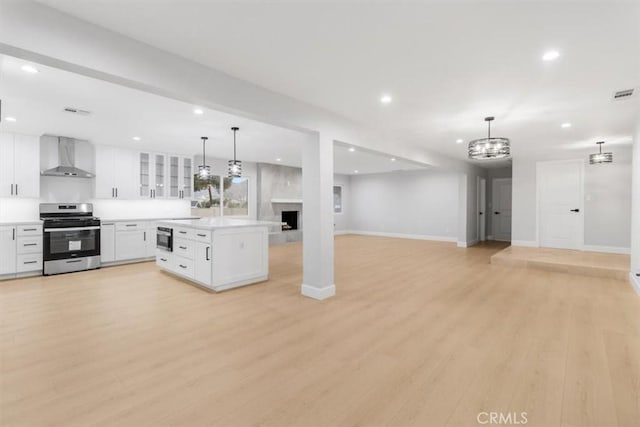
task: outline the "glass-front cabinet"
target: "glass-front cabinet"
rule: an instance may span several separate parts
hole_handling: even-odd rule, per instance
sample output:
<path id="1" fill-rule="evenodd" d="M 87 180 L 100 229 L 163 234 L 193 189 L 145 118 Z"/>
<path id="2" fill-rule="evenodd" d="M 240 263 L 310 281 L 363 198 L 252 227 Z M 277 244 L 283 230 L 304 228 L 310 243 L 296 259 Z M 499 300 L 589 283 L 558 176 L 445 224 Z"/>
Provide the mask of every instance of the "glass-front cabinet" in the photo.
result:
<path id="1" fill-rule="evenodd" d="M 192 171 L 192 159 L 189 157 L 185 157 L 177 155 L 169 155 L 169 197 L 171 198 L 190 199 L 192 195 L 193 180 Z"/>
<path id="2" fill-rule="evenodd" d="M 139 196 L 143 198 L 161 198 L 166 197 L 167 165 L 167 155 L 158 153 L 141 152 L 139 155 Z"/>

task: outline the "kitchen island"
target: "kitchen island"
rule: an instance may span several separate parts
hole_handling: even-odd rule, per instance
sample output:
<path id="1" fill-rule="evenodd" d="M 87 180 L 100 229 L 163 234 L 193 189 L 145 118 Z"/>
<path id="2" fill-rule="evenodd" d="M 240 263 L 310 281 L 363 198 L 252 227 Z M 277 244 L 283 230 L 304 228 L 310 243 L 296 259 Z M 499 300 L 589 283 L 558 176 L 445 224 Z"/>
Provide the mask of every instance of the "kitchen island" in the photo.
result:
<path id="1" fill-rule="evenodd" d="M 165 220 L 157 221 L 158 229 L 158 246 L 156 254 L 156 264 L 164 270 L 212 290 L 220 291 L 268 280 L 269 268 L 269 227 L 279 224 L 273 222 L 216 217 L 210 218 L 179 220 Z"/>

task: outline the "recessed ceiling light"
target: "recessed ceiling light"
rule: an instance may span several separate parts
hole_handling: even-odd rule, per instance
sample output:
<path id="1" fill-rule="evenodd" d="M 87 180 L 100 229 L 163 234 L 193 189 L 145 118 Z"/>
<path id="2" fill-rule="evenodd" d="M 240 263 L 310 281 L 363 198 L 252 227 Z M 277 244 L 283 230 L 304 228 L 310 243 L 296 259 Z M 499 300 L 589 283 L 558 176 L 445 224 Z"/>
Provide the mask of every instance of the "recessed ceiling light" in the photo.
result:
<path id="1" fill-rule="evenodd" d="M 350 147 L 349 150 L 349 152 L 355 152 L 356 151 L 354 147 Z"/>
<path id="2" fill-rule="evenodd" d="M 15 122 L 17 121 L 16 118 L 8 116 L 9 117 L 5 117 L 5 120 L 9 122 Z"/>
<path id="3" fill-rule="evenodd" d="M 135 141 L 139 141 L 142 139 L 138 136 L 134 136 L 132 139 Z"/>
<path id="4" fill-rule="evenodd" d="M 281 158 L 276 158 L 277 163 L 278 162 L 281 162 Z"/>
<path id="5" fill-rule="evenodd" d="M 20 68 L 24 71 L 28 73 L 34 74 L 39 72 L 39 70 L 33 66 L 31 65 L 24 65 Z"/>
<path id="6" fill-rule="evenodd" d="M 395 160 L 396 162 L 396 158 L 391 158 L 390 161 L 394 162 Z"/>
<path id="7" fill-rule="evenodd" d="M 565 122 L 567 123 L 562 123 L 561 126 L 563 128 L 570 128 L 572 126 L 571 123 Z"/>
<path id="8" fill-rule="evenodd" d="M 549 61 L 557 59 L 560 55 L 558 51 L 553 50 L 545 53 L 542 58 L 545 61 Z"/>
<path id="9" fill-rule="evenodd" d="M 203 109 L 197 108 L 193 110 L 194 114 L 199 115 L 203 115 L 204 111 L 202 110 Z"/>
<path id="10" fill-rule="evenodd" d="M 462 139 L 457 139 L 456 142 L 458 144 L 460 144 L 464 142 L 464 140 Z"/>
<path id="11" fill-rule="evenodd" d="M 354 170 L 354 172 L 356 175 L 359 171 L 358 170 Z"/>
<path id="12" fill-rule="evenodd" d="M 392 97 L 389 95 L 384 95 L 380 97 L 380 102 L 384 104 L 388 104 L 392 101 Z"/>

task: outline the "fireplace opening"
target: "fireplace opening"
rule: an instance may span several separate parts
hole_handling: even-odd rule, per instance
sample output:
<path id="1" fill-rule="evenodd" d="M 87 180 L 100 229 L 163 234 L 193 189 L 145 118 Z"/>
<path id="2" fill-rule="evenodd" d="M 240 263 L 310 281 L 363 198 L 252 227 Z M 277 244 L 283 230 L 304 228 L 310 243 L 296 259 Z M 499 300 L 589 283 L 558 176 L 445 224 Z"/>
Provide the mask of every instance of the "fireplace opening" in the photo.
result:
<path id="1" fill-rule="evenodd" d="M 298 229 L 298 211 L 283 211 L 281 214 L 282 231 L 289 231 Z"/>

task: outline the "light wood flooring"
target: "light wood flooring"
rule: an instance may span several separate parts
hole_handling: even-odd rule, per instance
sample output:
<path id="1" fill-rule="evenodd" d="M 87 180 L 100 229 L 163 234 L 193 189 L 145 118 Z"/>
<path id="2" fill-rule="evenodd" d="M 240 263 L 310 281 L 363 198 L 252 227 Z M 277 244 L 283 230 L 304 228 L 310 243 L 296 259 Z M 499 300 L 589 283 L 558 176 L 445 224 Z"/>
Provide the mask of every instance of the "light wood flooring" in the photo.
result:
<path id="1" fill-rule="evenodd" d="M 610 277 L 622 280 L 627 280 L 629 276 L 630 264 L 630 256 L 623 254 L 604 253 L 550 248 L 518 247 L 510 246 L 491 256 L 491 263 L 494 264 L 535 268 L 553 271 L 601 277 Z"/>
<path id="2" fill-rule="evenodd" d="M 382 426 L 474 426 L 479 412 L 527 413 L 528 426 L 638 426 L 640 422 L 640 299 L 625 281 L 489 264 L 490 256 L 505 246 L 487 244 L 468 249 L 456 248 L 456 244 L 359 236 L 341 236 L 336 239 L 336 297 L 321 302 L 301 297 L 301 245 L 291 244 L 271 248 L 271 281 L 218 294 L 208 293 L 159 271 L 151 262 L 65 275 L 0 282 L 0 425 L 5 426 Z"/>

